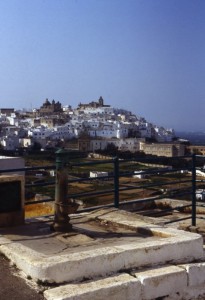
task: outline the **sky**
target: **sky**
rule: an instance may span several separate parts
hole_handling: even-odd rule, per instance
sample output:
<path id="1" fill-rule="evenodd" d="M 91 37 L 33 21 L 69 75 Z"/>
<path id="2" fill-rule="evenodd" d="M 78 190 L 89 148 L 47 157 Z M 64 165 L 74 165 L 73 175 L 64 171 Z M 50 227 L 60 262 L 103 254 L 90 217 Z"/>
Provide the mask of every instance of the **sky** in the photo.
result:
<path id="1" fill-rule="evenodd" d="M 199 0 L 26 0 L 0 0 L 0 108 L 39 108 L 46 99 L 59 101 L 64 105 L 71 105 L 74 109 L 80 103 L 87 103 L 98 100 L 101 95 L 105 103 L 117 108 L 123 108 L 145 118 L 149 122 L 167 128 L 173 128 L 179 131 L 205 131 L 205 0 Z"/>

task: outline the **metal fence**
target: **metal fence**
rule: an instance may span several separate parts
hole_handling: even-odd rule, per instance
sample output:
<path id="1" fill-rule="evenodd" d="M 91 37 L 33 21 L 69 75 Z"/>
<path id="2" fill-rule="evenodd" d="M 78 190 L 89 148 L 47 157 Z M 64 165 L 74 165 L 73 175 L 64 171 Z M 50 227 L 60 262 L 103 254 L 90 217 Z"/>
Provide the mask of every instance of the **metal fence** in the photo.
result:
<path id="1" fill-rule="evenodd" d="M 197 170 L 202 169 L 202 166 L 197 167 L 197 162 L 198 158 L 204 158 L 194 154 L 190 156 L 176 157 L 172 158 L 172 166 L 165 165 L 159 166 L 159 159 L 153 158 L 145 158 L 137 157 L 130 159 L 119 159 L 117 156 L 111 159 L 79 162 L 70 158 L 66 151 L 62 150 L 56 153 L 56 164 L 49 166 L 29 167 L 5 170 L 0 170 L 0 174 L 11 173 L 19 171 L 24 171 L 27 178 L 29 171 L 49 170 L 62 171 L 67 173 L 68 191 L 67 197 L 84 202 L 84 198 L 109 198 L 106 203 L 101 203 L 94 201 L 93 206 L 91 201 L 84 206 L 80 211 L 92 210 L 101 207 L 112 207 L 119 208 L 126 204 L 135 204 L 135 206 L 168 198 L 190 201 L 185 205 L 178 205 L 173 208 L 169 207 L 163 210 L 164 212 L 181 211 L 189 208 L 190 214 L 174 220 L 166 221 L 168 222 L 182 221 L 190 218 L 192 226 L 196 226 L 196 206 L 204 207 L 203 202 L 196 204 L 196 191 L 199 186 L 203 191 L 204 183 L 203 177 L 198 179 L 196 174 Z M 26 201 L 26 204 L 34 204 L 54 201 L 56 193 L 60 187 L 57 178 L 53 180 L 49 180 L 42 182 L 42 180 L 33 181 L 25 184 L 26 190 L 52 186 L 54 190 L 53 198 L 46 199 L 35 201 Z M 83 191 L 79 189 L 81 184 L 95 186 L 95 189 L 88 191 Z M 143 197 L 143 192 L 153 190 L 154 194 Z M 93 169 L 96 177 L 91 177 L 90 173 Z M 130 200 L 129 196 L 129 192 L 133 192 Z M 178 168 L 176 161 L 180 162 Z M 72 193 L 73 186 L 76 187 Z"/>

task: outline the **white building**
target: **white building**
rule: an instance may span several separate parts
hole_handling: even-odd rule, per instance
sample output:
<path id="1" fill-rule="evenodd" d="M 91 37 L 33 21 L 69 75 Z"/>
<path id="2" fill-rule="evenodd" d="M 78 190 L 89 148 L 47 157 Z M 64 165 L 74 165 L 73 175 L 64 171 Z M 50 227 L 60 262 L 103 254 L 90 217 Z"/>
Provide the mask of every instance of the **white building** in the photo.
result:
<path id="1" fill-rule="evenodd" d="M 141 123 L 138 125 L 138 129 L 142 138 L 146 138 L 144 137 L 151 138 L 152 136 L 152 126 L 151 124 L 146 122 L 147 123 Z"/>
<path id="2" fill-rule="evenodd" d="M 53 130 L 43 127 L 45 126 L 41 126 L 41 127 L 34 128 L 30 128 L 28 131 L 28 135 L 29 137 L 33 137 L 35 139 L 45 139 L 52 135 Z"/>
<path id="3" fill-rule="evenodd" d="M 138 138 L 140 139 L 134 138 L 127 138 L 125 139 L 94 139 L 90 141 L 90 151 L 94 152 L 97 150 L 103 150 L 107 148 L 108 144 L 112 144 L 116 147 L 121 151 L 129 151 L 134 153 L 135 152 L 140 151 L 140 142 L 144 142 L 145 140 L 146 139 Z"/>
<path id="4" fill-rule="evenodd" d="M 16 135 L 11 136 L 5 137 L 4 137 L 0 139 L 0 144 L 2 145 L 5 150 L 9 150 L 12 151 L 19 147 L 20 146 L 19 139 Z"/>
<path id="5" fill-rule="evenodd" d="M 154 135 L 155 139 L 159 142 L 170 142 L 172 141 L 174 136 L 175 136 L 174 131 L 171 129 L 167 130 L 162 127 L 159 127 L 155 126 L 154 129 Z"/>
<path id="6" fill-rule="evenodd" d="M 146 178 L 146 174 L 144 174 L 144 171 L 140 170 L 138 171 L 134 171 L 133 179 L 134 178 L 136 178 L 141 179 Z"/>
<path id="7" fill-rule="evenodd" d="M 19 139 L 20 146 L 26 148 L 31 146 L 32 144 L 32 139 L 30 138 L 21 138 L 23 139 Z"/>
<path id="8" fill-rule="evenodd" d="M 95 178 L 104 177 L 108 176 L 108 172 L 98 171 L 90 171 L 90 178 Z"/>
<path id="9" fill-rule="evenodd" d="M 196 192 L 196 198 L 197 200 L 201 200 L 204 201 L 205 199 L 205 190 L 203 189 L 197 189 Z"/>
<path id="10" fill-rule="evenodd" d="M 84 115 L 85 114 L 91 114 L 96 116 L 100 114 L 111 115 L 114 113 L 114 108 L 112 107 L 108 107 L 104 106 L 106 107 L 87 107 L 83 108 Z M 81 109 L 78 111 L 82 111 Z"/>

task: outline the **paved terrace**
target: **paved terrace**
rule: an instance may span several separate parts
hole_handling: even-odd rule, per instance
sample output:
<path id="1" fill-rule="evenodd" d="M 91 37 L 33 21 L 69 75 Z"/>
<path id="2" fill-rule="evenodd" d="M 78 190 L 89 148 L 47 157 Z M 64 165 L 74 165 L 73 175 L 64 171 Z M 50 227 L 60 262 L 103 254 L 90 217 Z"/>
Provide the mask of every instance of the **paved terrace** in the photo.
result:
<path id="1" fill-rule="evenodd" d="M 0 252 L 9 258 L 25 275 L 30 280 L 37 283 L 40 289 L 44 289 L 44 297 L 49 300 L 62 300 L 69 299 L 82 300 L 127 299 L 155 299 L 161 297 L 165 299 L 199 299 L 205 295 L 205 269 L 203 239 L 201 235 L 169 227 L 163 225 L 163 219 L 144 218 L 135 214 L 111 208 L 113 209 L 103 209 L 87 213 L 76 214 L 71 216 L 71 221 L 74 229 L 69 233 L 61 233 L 53 232 L 49 229 L 53 221 L 53 217 L 45 217 L 27 220 L 24 225 L 0 229 Z"/>

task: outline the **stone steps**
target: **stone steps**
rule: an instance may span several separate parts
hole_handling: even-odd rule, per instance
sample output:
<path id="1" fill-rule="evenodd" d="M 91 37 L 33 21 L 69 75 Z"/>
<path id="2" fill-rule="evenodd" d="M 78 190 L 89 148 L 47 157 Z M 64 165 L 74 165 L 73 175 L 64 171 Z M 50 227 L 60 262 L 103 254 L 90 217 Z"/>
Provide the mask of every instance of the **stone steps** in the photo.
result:
<path id="1" fill-rule="evenodd" d="M 75 235 L 51 233 L 48 220 L 34 220 L 20 227 L 1 229 L 0 234 L 0 251 L 10 259 L 28 278 L 42 284 L 46 289 L 43 296 L 48 300 L 134 300 L 165 299 L 169 300 L 200 299 L 201 295 L 205 295 L 205 268 L 203 242 L 202 237 L 198 234 L 150 223 L 134 214 L 114 209 L 105 209 L 89 213 L 72 216 L 73 227 L 75 228 Z M 96 239 L 88 234 L 98 234 Z M 87 239 L 83 239 L 87 232 Z M 119 237 L 114 233 L 120 233 Z M 54 288 L 53 284 L 58 287 Z"/>
<path id="2" fill-rule="evenodd" d="M 197 264 L 190 264 L 174 266 L 175 265 L 169 265 L 157 268 L 146 269 L 130 272 L 130 274 L 126 273 L 116 274 L 112 276 L 85 282 L 68 284 L 47 290 L 44 293 L 44 297 L 48 300 L 88 300 L 92 299 L 97 300 L 103 300 L 107 299 L 112 300 L 132 300 L 173 299 L 199 299 L 205 295 L 205 263 L 199 263 Z"/>
<path id="3" fill-rule="evenodd" d="M 108 239 L 102 239 L 101 244 L 90 246 L 84 246 L 74 247 L 75 251 L 53 237 L 47 234 L 42 238 L 26 239 L 24 238 L 17 241 L 12 241 L 0 236 L 0 251 L 10 259 L 21 270 L 28 276 L 37 281 L 62 284 L 61 283 L 66 282 L 81 281 L 85 278 L 93 279 L 100 276 L 104 277 L 127 270 L 148 266 L 164 265 L 168 263 L 172 264 L 187 263 L 201 259 L 204 257 L 202 237 L 198 234 L 186 232 L 174 229 L 146 223 L 140 220 L 133 214 L 115 210 L 96 211 L 89 215 L 89 219 L 93 220 L 97 219 L 105 224 L 113 223 L 112 224 L 119 227 L 121 231 L 125 230 L 125 236 L 114 240 Z M 126 229 L 132 229 L 136 234 L 130 241 L 129 233 L 126 237 Z M 25 235 L 30 230 L 25 229 Z M 139 240 L 138 233 L 142 234 Z"/>

